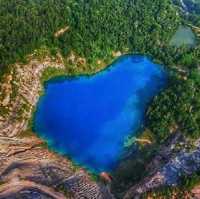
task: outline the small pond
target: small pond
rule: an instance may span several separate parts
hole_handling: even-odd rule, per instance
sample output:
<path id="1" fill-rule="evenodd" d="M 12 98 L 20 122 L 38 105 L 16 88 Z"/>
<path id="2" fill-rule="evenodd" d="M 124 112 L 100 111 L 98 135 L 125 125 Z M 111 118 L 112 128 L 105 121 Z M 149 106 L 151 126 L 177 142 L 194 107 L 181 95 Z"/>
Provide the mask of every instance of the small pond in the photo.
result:
<path id="1" fill-rule="evenodd" d="M 62 154 L 72 158 L 74 162 L 94 172 L 110 171 L 117 166 L 121 156 L 124 151 L 124 142 L 128 135 L 133 135 L 142 127 L 145 117 L 145 112 L 152 99 L 159 91 L 165 87 L 167 80 L 167 75 L 163 67 L 154 63 L 145 56 L 135 55 L 127 55 L 119 58 L 111 65 L 102 71 L 90 76 L 64 77 L 60 77 L 49 80 L 45 84 L 45 93 L 39 100 L 34 117 L 34 130 L 39 136 L 47 141 L 49 146 L 54 150 Z"/>
<path id="2" fill-rule="evenodd" d="M 172 38 L 170 42 L 170 45 L 178 47 L 182 47 L 180 46 L 185 45 L 189 47 L 194 47 L 196 44 L 196 40 L 195 35 L 190 27 L 184 26 L 180 26 Z"/>

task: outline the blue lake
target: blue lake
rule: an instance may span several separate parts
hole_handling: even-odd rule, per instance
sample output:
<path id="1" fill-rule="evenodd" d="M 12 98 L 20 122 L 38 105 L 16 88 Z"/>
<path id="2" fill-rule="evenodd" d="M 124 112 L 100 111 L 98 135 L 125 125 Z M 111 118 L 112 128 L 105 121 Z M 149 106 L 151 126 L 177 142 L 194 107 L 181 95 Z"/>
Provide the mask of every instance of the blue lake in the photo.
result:
<path id="1" fill-rule="evenodd" d="M 167 75 L 165 70 L 160 66 L 154 63 L 145 56 L 135 55 L 126 55 L 117 60 L 105 70 L 91 76 L 67 77 L 61 77 L 53 79 L 45 83 L 45 93 L 39 100 L 34 117 L 34 131 L 41 137 L 46 140 L 51 148 L 60 153 L 71 157 L 73 161 L 80 165 L 89 169 L 94 172 L 110 171 L 117 166 L 121 156 L 124 151 L 124 144 L 125 138 L 130 135 L 134 135 L 143 125 L 145 117 L 145 112 L 152 99 L 159 91 L 165 87 L 167 80 Z"/>

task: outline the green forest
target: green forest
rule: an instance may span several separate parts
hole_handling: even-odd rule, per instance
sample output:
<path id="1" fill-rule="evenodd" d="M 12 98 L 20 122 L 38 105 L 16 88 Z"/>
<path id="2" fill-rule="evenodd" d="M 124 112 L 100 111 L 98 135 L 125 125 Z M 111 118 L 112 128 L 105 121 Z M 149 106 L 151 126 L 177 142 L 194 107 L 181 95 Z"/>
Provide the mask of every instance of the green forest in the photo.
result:
<path id="1" fill-rule="evenodd" d="M 4 68 L 9 64 L 24 58 L 24 56 L 43 45 L 48 46 L 52 51 L 56 50 L 60 50 L 65 57 L 72 50 L 80 56 L 86 58 L 88 63 L 91 65 L 98 59 L 106 60 L 111 54 L 113 50 L 124 50 L 128 48 L 129 52 L 156 53 L 165 43 L 171 36 L 175 30 L 179 22 L 179 18 L 176 13 L 169 0 L 159 1 L 161 0 L 154 0 L 148 3 L 144 0 L 137 0 L 133 1 L 125 0 L 117 0 L 113 1 L 99 0 L 86 1 L 78 0 L 49 0 L 45 1 L 33 0 L 12 0 L 8 1 L 0 0 L 0 31 L 0 65 Z M 54 33 L 60 29 L 69 25 L 69 29 L 65 34 L 58 38 L 54 38 Z"/>

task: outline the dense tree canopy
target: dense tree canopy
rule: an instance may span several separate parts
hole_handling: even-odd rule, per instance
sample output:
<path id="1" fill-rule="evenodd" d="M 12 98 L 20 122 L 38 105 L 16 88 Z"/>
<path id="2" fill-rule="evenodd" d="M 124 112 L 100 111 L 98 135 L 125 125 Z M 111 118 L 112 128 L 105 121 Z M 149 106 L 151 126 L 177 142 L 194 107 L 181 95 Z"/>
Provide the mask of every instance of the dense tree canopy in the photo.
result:
<path id="1" fill-rule="evenodd" d="M 65 56 L 72 50 L 81 56 L 86 57 L 90 64 L 97 58 L 105 59 L 110 54 L 112 50 L 123 50 L 128 47 L 132 51 L 147 52 L 151 50 L 154 45 L 155 49 L 162 45 L 170 37 L 177 25 L 178 17 L 175 10 L 169 2 L 169 0 L 154 0 L 150 2 L 143 0 L 114 0 L 116 1 L 98 0 L 85 1 L 81 0 L 48 0 L 44 1 L 36 0 L 12 0 L 8 1 L 4 0 L 0 0 L 0 65 L 4 66 L 17 60 L 24 57 L 28 53 L 42 45 L 46 45 L 50 48 L 59 48 Z M 58 38 L 54 38 L 54 33 L 65 26 L 69 26 L 69 30 L 65 34 Z"/>
<path id="2" fill-rule="evenodd" d="M 199 135 L 200 125 L 199 92 L 199 74 L 197 69 L 200 64 L 200 47 L 197 46 L 193 49 L 182 47 L 178 49 L 169 45 L 169 40 L 177 28 L 180 22 L 178 11 L 173 5 L 171 0 L 154 0 L 150 1 L 142 0 L 92 0 L 88 1 L 80 0 L 47 0 L 43 1 L 39 0 L 0 0 L 0 66 L 5 69 L 10 64 L 20 60 L 23 60 L 25 56 L 41 46 L 47 46 L 52 52 L 59 50 L 66 58 L 72 51 L 80 56 L 86 58 L 87 64 L 94 67 L 98 59 L 108 62 L 113 51 L 119 51 L 130 53 L 144 53 L 150 55 L 156 60 L 168 67 L 170 74 L 170 80 L 168 88 L 157 97 L 156 97 L 148 111 L 147 126 L 160 138 L 165 138 L 168 134 L 171 127 L 175 124 L 179 125 L 186 133 Z M 55 33 L 66 26 L 69 28 L 64 34 L 59 37 L 55 37 Z M 191 15 L 186 19 L 198 26 L 194 18 L 200 16 L 194 15 Z M 184 75 L 179 71 L 186 71 Z M 185 75 L 186 79 L 182 80 Z"/>
<path id="3" fill-rule="evenodd" d="M 149 127 L 155 134 L 157 139 L 160 141 L 164 140 L 169 134 L 169 132 L 178 127 L 180 130 L 188 135 L 196 138 L 200 136 L 200 73 L 195 69 L 191 69 L 186 79 L 188 80 L 175 77 L 173 81 L 171 80 L 170 84 L 168 89 L 167 89 L 155 98 L 151 106 L 148 111 L 148 122 Z"/>

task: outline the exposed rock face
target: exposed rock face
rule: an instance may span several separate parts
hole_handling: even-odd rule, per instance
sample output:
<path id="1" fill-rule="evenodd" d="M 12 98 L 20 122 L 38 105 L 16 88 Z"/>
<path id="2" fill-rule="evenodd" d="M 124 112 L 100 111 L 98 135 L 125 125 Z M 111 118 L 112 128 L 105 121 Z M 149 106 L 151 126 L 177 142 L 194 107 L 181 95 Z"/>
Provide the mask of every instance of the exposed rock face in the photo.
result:
<path id="1" fill-rule="evenodd" d="M 67 179 L 66 180 L 64 183 L 65 186 L 73 193 L 75 198 L 78 199 L 84 198 L 82 197 L 88 198 L 97 199 L 95 198 L 102 199 L 110 199 L 114 198 L 108 191 L 105 187 L 99 185 L 99 186 L 93 183 L 91 183 L 91 180 L 83 173 L 76 174 Z"/>
<path id="2" fill-rule="evenodd" d="M 199 1 L 197 0 L 173 0 L 174 4 L 178 6 L 182 12 L 186 14 L 187 15 L 191 13 L 195 13 L 198 14 L 199 12 Z"/>
<path id="3" fill-rule="evenodd" d="M 18 135 L 21 131 L 26 129 L 28 119 L 30 118 L 32 113 L 33 109 L 37 102 L 39 97 L 39 93 L 42 89 L 42 86 L 40 82 L 40 77 L 42 76 L 42 72 L 48 67 L 61 68 L 61 70 L 64 66 L 61 58 L 54 61 L 47 57 L 44 60 L 40 61 L 36 59 L 31 60 L 28 64 L 24 65 L 20 64 L 16 64 L 12 67 L 13 69 L 11 73 L 12 75 L 9 80 L 0 87 L 1 94 L 3 99 L 0 100 L 7 101 L 0 106 L 4 106 L 4 108 L 8 109 L 8 113 L 3 117 L 1 117 L 0 124 L 0 136 L 14 137 L 14 136 Z M 16 96 L 11 100 L 10 95 L 15 92 Z M 22 114 L 21 118 L 19 121 L 18 113 Z M 26 106 L 28 110 L 24 110 L 24 106 Z M 8 79 L 9 75 L 4 78 Z"/>
<path id="4" fill-rule="evenodd" d="M 24 196 L 26 192 L 26 198 L 31 198 L 29 195 L 37 194 L 40 195 L 40 193 L 49 197 L 58 199 L 67 198 L 73 198 L 78 199 L 83 197 L 90 199 L 95 198 L 101 199 L 112 198 L 107 188 L 91 180 L 87 173 L 79 170 L 75 171 L 71 163 L 66 159 L 39 147 L 36 146 L 31 149 L 27 149 L 26 151 L 20 152 L 10 156 L 4 159 L 2 159 L 0 167 L 0 181 L 3 183 L 0 187 L 0 198 L 5 198 L 10 197 L 15 198 L 16 193 L 22 192 Z M 64 189 L 68 191 L 68 197 L 61 192 L 60 185 Z"/>
<path id="5" fill-rule="evenodd" d="M 194 196 L 195 199 L 200 199 L 200 186 L 198 185 L 194 187 L 191 191 Z"/>
<path id="6" fill-rule="evenodd" d="M 183 150 L 174 152 L 175 143 L 179 143 L 186 144 L 186 139 L 185 141 L 179 132 L 171 137 L 169 142 L 163 146 L 161 152 L 153 159 L 151 163 L 147 169 L 151 175 L 148 176 L 139 183 L 131 188 L 125 195 L 124 199 L 129 199 L 136 198 L 144 193 L 156 188 L 163 186 L 173 186 L 177 185 L 181 176 L 186 175 L 190 175 L 200 169 L 200 145 L 198 141 L 197 141 L 195 149 L 191 151 Z"/>
<path id="7" fill-rule="evenodd" d="M 112 53 L 113 57 L 120 57 L 122 54 L 123 53 L 119 51 L 115 52 L 113 51 Z"/>
<path id="8" fill-rule="evenodd" d="M 69 26 L 67 26 L 61 29 L 56 32 L 55 31 L 54 37 L 58 38 L 59 37 L 63 35 L 63 34 L 69 30 Z"/>
<path id="9" fill-rule="evenodd" d="M 28 121 L 31 116 L 33 109 L 37 102 L 39 97 L 39 92 L 43 89 L 40 80 L 42 73 L 47 67 L 64 68 L 63 59 L 59 56 L 55 61 L 47 57 L 43 60 L 32 59 L 28 64 L 15 64 L 10 76 L 5 76 L 5 84 L 0 86 L 0 99 L 1 103 L 0 106 L 6 110 L 6 114 L 0 115 L 0 199 L 13 199 L 17 198 L 44 199 L 61 199 L 65 198 L 80 199 L 84 198 L 91 199 L 109 199 L 113 198 L 106 186 L 93 181 L 85 171 L 79 169 L 75 169 L 71 162 L 65 158 L 49 151 L 42 146 L 42 141 L 34 136 L 25 137 L 20 136 L 23 130 L 26 130 Z M 13 92 L 16 92 L 16 96 L 12 98 Z"/>

